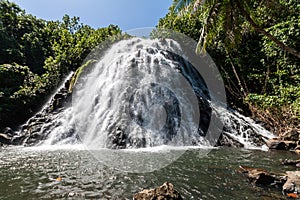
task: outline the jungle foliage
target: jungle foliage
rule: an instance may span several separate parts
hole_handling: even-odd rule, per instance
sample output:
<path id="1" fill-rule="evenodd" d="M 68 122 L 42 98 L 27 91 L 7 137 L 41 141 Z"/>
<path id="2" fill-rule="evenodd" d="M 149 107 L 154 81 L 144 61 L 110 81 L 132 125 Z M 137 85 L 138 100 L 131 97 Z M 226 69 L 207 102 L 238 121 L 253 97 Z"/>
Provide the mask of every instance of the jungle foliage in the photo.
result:
<path id="1" fill-rule="evenodd" d="M 14 3 L 4 0 L 0 0 L 0 129 L 7 126 L 14 127 L 24 122 L 29 117 L 36 112 L 54 90 L 69 73 L 79 68 L 90 51 L 103 41 L 111 37 L 115 37 L 121 33 L 121 31 L 118 26 L 110 25 L 108 27 L 96 29 L 81 23 L 78 17 L 72 17 L 65 15 L 61 21 L 48 21 L 39 19 L 27 13 Z"/>
<path id="2" fill-rule="evenodd" d="M 189 36 L 198 42 L 201 53 L 209 52 L 219 69 L 223 77 L 227 92 L 229 105 L 245 113 L 251 114 L 258 120 L 265 122 L 268 127 L 278 134 L 292 128 L 296 128 L 300 129 L 300 60 L 297 55 L 300 51 L 300 4 L 298 0 L 273 0 L 269 1 L 245 0 L 208 0 L 204 1 L 198 0 L 174 0 L 173 6 L 171 6 L 167 15 L 159 21 L 158 27 L 176 30 Z M 273 37 L 277 40 L 271 40 L 268 35 Z M 289 50 L 293 50 L 292 54 Z"/>

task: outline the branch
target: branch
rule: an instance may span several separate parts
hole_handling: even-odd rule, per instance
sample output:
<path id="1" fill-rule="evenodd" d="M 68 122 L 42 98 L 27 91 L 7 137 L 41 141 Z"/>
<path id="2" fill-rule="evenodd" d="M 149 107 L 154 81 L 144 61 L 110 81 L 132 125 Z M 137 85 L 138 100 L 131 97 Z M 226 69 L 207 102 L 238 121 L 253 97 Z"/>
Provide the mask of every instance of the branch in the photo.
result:
<path id="1" fill-rule="evenodd" d="M 239 0 L 235 0 L 237 6 L 241 12 L 241 13 L 251 25 L 253 28 L 265 36 L 272 41 L 283 50 L 288 52 L 293 55 L 299 58 L 300 58 L 300 53 L 296 50 L 295 49 L 285 45 L 284 43 L 280 41 L 275 37 L 268 32 L 257 24 L 256 24 L 249 14 L 250 13 L 247 13 L 242 5 Z"/>

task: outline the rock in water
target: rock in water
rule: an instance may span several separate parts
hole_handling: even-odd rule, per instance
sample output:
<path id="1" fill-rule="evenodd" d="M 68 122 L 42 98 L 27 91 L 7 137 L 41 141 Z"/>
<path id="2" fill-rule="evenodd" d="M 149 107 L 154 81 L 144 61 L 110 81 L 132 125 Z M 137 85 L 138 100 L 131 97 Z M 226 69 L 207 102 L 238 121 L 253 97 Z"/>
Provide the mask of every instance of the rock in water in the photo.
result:
<path id="1" fill-rule="evenodd" d="M 240 171 L 246 175 L 249 180 L 253 183 L 257 185 L 264 186 L 282 186 L 282 185 L 285 181 L 285 176 L 281 176 L 273 174 L 263 169 L 255 168 L 244 166 L 240 166 Z"/>
<path id="2" fill-rule="evenodd" d="M 271 149 L 280 150 L 290 150 L 294 149 L 297 145 L 298 144 L 294 141 L 287 141 L 279 139 L 271 139 L 266 142 L 267 146 Z"/>
<path id="3" fill-rule="evenodd" d="M 283 193 L 288 194 L 294 193 L 295 194 L 300 194 L 300 171 L 287 171 L 287 180 L 285 184 L 283 186 Z"/>
<path id="4" fill-rule="evenodd" d="M 182 198 L 180 194 L 174 188 L 173 184 L 166 182 L 163 185 L 157 188 L 148 190 L 146 189 L 134 195 L 133 200 L 155 200 L 182 200 Z"/>
<path id="5" fill-rule="evenodd" d="M 300 171 L 288 171 L 284 174 L 278 175 L 279 174 L 276 175 L 263 169 L 253 168 L 252 167 L 240 166 L 240 171 L 245 174 L 251 182 L 257 185 L 262 186 L 275 186 L 278 188 L 282 188 L 282 193 L 291 199 L 299 199 L 300 195 Z M 284 162 L 288 165 L 297 163 L 300 161 L 298 160 L 285 160 Z"/>
<path id="6" fill-rule="evenodd" d="M 9 136 L 10 137 L 14 136 L 15 134 L 15 132 L 9 127 L 7 127 L 5 128 L 3 133 Z"/>
<path id="7" fill-rule="evenodd" d="M 2 133 L 0 133 L 0 146 L 1 144 L 10 145 L 11 143 L 11 137 L 9 135 Z"/>
<path id="8" fill-rule="evenodd" d="M 300 167 L 299 165 L 300 163 L 300 159 L 296 160 L 292 160 L 286 159 L 283 161 L 282 160 L 282 164 L 285 165 L 292 165 L 298 167 Z"/>

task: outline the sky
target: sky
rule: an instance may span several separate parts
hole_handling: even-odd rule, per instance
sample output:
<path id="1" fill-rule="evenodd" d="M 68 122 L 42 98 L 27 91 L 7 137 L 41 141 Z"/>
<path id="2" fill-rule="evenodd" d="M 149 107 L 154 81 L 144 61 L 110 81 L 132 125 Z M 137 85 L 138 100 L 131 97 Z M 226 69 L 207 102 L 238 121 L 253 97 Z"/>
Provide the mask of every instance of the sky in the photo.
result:
<path id="1" fill-rule="evenodd" d="M 149 27 L 153 27 L 157 24 L 159 19 L 165 16 L 172 3 L 172 0 L 10 0 L 17 4 L 28 13 L 43 19 L 50 20 L 61 20 L 66 13 L 70 16 L 79 16 L 81 22 L 94 28 L 106 27 L 110 24 L 118 25 L 122 31 L 125 31 L 138 28 Z"/>

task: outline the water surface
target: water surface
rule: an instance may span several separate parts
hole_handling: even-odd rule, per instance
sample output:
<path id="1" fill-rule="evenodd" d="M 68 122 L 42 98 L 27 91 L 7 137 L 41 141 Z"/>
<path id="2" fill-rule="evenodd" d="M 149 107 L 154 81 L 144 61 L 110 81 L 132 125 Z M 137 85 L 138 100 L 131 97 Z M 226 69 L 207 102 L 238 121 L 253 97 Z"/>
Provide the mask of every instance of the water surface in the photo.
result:
<path id="1" fill-rule="evenodd" d="M 257 187 L 253 187 L 238 170 L 240 165 L 245 165 L 254 167 L 258 167 L 277 172 L 283 172 L 293 168 L 280 166 L 280 159 L 289 158 L 296 158 L 296 155 L 288 152 L 251 150 L 230 148 L 224 148 L 212 149 L 208 155 L 203 157 L 201 153 L 202 149 L 195 149 L 189 150 L 181 156 L 178 160 L 166 167 L 157 171 L 145 173 L 133 173 L 121 172 L 106 166 L 94 158 L 89 151 L 82 149 L 72 149 L 40 150 L 33 148 L 16 147 L 12 148 L 0 149 L 0 195 L 0 199 L 88 199 L 132 199 L 133 194 L 145 188 L 157 187 L 166 181 L 173 183 L 175 187 L 182 195 L 186 199 L 267 199 L 266 195 L 271 194 L 281 195 L 278 189 L 264 190 Z"/>

